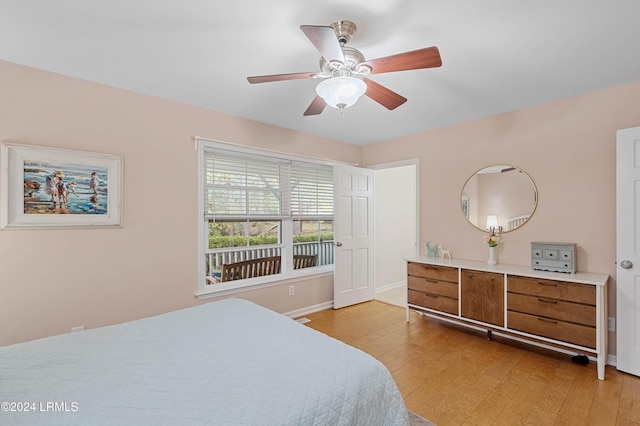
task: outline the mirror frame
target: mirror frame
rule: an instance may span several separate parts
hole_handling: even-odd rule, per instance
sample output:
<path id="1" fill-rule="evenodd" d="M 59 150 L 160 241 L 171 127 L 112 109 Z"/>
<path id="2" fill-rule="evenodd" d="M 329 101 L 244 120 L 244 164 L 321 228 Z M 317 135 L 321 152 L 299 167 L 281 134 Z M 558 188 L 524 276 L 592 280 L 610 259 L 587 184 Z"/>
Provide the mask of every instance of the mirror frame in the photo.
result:
<path id="1" fill-rule="evenodd" d="M 469 219 L 468 204 L 468 196 L 465 192 L 465 189 L 469 183 L 469 181 L 479 174 L 481 171 L 496 167 L 512 168 L 520 172 L 526 176 L 532 187 L 534 194 L 534 203 L 532 208 L 526 221 L 525 221 L 516 228 L 509 230 L 504 230 L 500 233 L 507 233 L 515 231 L 528 223 L 535 212 L 537 208 L 539 197 L 537 188 L 534 181 L 529 174 L 520 168 L 509 164 L 496 164 L 494 165 L 486 166 L 477 170 L 468 178 L 466 180 L 461 190 L 459 200 L 462 213 L 468 223 L 475 228 L 483 232 L 488 232 L 486 229 L 475 224 Z M 467 204 L 466 213 L 464 202 L 466 197 Z"/>

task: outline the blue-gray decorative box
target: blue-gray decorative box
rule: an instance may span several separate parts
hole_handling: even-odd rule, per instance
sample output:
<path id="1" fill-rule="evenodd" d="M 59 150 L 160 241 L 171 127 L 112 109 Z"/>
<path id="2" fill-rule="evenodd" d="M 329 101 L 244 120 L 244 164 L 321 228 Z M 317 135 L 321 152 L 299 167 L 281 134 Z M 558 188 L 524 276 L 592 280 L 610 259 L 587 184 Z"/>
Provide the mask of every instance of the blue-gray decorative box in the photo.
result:
<path id="1" fill-rule="evenodd" d="M 576 273 L 576 243 L 560 243 L 538 242 L 531 242 L 531 266 L 533 270 L 570 273 Z"/>

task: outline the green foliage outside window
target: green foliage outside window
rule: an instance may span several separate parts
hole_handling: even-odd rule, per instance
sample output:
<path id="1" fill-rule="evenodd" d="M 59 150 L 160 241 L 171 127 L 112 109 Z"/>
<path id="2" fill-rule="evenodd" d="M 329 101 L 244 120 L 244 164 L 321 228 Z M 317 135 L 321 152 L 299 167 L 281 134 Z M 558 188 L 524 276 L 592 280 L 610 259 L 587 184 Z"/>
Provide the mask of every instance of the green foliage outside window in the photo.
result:
<path id="1" fill-rule="evenodd" d="M 293 243 L 306 242 L 313 242 L 318 241 L 318 234 L 303 234 L 301 235 L 293 235 Z M 320 236 L 320 241 L 329 241 L 333 240 L 333 233 L 321 233 Z"/>
<path id="2" fill-rule="evenodd" d="M 243 247 L 247 245 L 247 237 L 241 235 L 231 236 L 209 235 L 209 248 Z M 278 236 L 249 236 L 249 246 L 278 244 Z M 310 242 L 318 241 L 318 234 L 297 235 L 293 237 L 293 243 Z M 333 233 L 324 233 L 320 235 L 320 241 L 329 241 L 333 240 Z"/>

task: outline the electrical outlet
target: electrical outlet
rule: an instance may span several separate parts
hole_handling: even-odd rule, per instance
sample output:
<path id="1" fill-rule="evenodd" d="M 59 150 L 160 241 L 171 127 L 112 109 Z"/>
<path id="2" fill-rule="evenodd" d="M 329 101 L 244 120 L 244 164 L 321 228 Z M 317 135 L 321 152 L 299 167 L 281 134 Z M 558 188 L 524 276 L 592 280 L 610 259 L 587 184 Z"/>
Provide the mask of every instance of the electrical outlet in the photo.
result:
<path id="1" fill-rule="evenodd" d="M 71 328 L 71 332 L 79 332 L 84 330 L 84 326 L 76 326 Z"/>
<path id="2" fill-rule="evenodd" d="M 608 331 L 615 332 L 616 327 L 615 322 L 615 318 L 611 317 L 608 317 Z"/>
<path id="3" fill-rule="evenodd" d="M 289 288 L 289 296 L 291 296 L 295 295 L 295 285 L 290 285 Z"/>

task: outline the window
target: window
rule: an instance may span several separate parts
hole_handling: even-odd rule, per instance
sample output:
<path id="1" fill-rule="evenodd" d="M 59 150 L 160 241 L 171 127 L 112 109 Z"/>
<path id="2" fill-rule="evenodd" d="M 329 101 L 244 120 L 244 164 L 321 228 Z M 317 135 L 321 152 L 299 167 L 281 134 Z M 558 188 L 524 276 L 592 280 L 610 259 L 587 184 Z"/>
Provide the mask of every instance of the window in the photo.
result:
<path id="1" fill-rule="evenodd" d="M 294 269 L 318 265 L 333 264 L 333 171 L 331 167 L 308 164 L 296 162 L 291 165 L 291 213 L 293 224 Z M 298 259 L 308 259 L 305 263 Z"/>
<path id="2" fill-rule="evenodd" d="M 204 293 L 227 289 L 289 276 L 317 272 L 324 265 L 333 265 L 333 167 L 326 165 L 242 152 L 236 152 L 204 144 L 201 148 L 201 187 L 203 191 L 202 216 L 203 250 L 202 254 L 205 279 L 199 290 Z"/>

